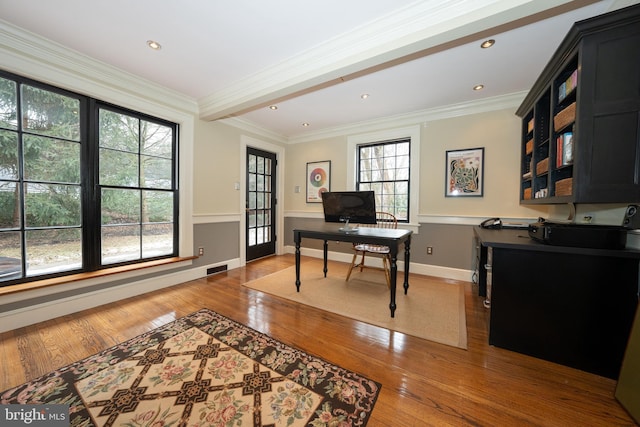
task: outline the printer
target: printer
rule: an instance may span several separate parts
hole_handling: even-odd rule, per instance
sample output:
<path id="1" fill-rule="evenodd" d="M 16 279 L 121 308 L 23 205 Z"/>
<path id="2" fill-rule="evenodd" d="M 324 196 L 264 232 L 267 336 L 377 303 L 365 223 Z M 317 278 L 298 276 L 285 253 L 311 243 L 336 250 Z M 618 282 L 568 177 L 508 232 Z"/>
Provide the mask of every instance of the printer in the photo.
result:
<path id="1" fill-rule="evenodd" d="M 543 218 L 539 218 L 538 222 L 530 224 L 528 228 L 528 234 L 534 240 L 546 244 L 557 246 L 563 246 L 604 249 L 624 249 L 627 241 L 627 233 L 628 229 L 620 226 L 565 223 L 548 221 Z"/>

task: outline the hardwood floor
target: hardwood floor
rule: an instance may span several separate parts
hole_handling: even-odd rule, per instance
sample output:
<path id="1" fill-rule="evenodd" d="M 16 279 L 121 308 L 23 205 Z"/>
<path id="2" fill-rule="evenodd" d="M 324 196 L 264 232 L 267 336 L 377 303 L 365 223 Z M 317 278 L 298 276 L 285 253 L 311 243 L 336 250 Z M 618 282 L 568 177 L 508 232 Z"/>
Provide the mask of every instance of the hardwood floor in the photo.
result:
<path id="1" fill-rule="evenodd" d="M 245 282 L 293 265 L 294 256 L 286 255 L 261 259 L 241 268 L 16 330 L 0 334 L 0 390 L 5 390 L 205 307 L 245 324 L 284 342 L 382 383 L 382 389 L 370 420 L 369 426 L 469 425 L 476 426 L 593 426 L 636 425 L 614 397 L 615 381 L 487 345 L 488 314 L 470 284 L 466 284 L 466 310 L 468 333 L 468 350 L 446 346 L 383 329 L 267 295 L 241 286 Z"/>

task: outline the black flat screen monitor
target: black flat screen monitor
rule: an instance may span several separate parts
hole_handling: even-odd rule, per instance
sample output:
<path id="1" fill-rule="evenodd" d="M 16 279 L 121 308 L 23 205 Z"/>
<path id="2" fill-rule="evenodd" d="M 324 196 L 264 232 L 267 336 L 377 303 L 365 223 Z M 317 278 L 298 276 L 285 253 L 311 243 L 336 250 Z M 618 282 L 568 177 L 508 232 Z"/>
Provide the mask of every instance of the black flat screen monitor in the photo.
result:
<path id="1" fill-rule="evenodd" d="M 376 207 L 374 191 L 345 191 L 343 192 L 326 192 L 322 193 L 322 197 L 325 222 L 344 222 L 345 226 L 340 228 L 341 231 L 357 231 L 357 226 L 349 226 L 349 223 L 356 224 L 376 224 Z"/>

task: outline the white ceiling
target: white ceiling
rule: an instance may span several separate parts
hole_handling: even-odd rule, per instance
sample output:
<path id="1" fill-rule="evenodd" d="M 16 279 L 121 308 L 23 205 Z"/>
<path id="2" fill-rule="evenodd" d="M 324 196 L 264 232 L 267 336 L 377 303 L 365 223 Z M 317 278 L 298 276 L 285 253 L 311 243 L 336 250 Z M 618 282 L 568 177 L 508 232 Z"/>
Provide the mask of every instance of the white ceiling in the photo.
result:
<path id="1" fill-rule="evenodd" d="M 270 0 L 120 0 L 98 1 L 76 0 L 0 0 L 0 16 L 4 21 L 197 100 L 201 118 L 211 120 L 232 116 L 287 138 L 358 123 L 528 91 L 573 22 L 639 2 L 631 0 L 574 1 L 566 0 Z M 479 44 L 488 37 L 497 41 L 491 49 L 480 49 Z M 163 48 L 156 52 L 146 46 L 147 39 L 159 42 Z M 476 92 L 471 89 L 477 84 L 484 84 L 486 89 Z M 271 104 L 278 104 L 276 112 L 265 107 Z M 365 92 L 371 96 L 364 101 L 359 96 Z"/>

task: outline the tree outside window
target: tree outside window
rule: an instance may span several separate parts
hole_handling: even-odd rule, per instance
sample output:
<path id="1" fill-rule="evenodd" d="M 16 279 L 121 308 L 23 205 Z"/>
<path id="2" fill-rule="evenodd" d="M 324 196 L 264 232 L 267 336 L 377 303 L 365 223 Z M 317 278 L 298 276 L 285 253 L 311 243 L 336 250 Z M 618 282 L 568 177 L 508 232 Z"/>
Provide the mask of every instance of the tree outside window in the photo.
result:
<path id="1" fill-rule="evenodd" d="M 360 191 L 374 190 L 377 210 L 392 213 L 400 221 L 409 222 L 410 166 L 410 140 L 405 138 L 400 140 L 389 141 L 357 145 L 357 173 L 356 188 Z"/>

